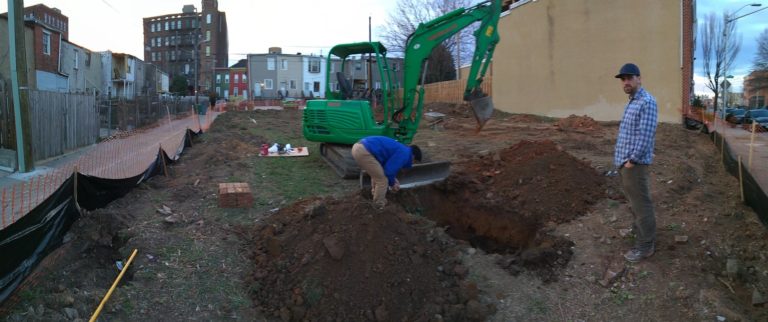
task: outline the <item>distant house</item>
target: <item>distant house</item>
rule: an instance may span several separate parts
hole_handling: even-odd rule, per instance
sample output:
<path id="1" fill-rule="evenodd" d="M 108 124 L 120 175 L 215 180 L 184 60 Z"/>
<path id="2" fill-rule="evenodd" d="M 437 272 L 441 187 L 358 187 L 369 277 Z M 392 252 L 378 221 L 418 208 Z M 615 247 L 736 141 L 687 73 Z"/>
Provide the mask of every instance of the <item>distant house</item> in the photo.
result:
<path id="1" fill-rule="evenodd" d="M 69 90 L 69 81 L 67 76 L 62 72 L 59 59 L 61 54 L 63 40 L 68 39 L 68 17 L 62 14 L 60 10 L 55 8 L 50 8 L 42 4 L 24 8 L 24 14 L 25 24 L 32 27 L 34 35 L 34 57 L 36 72 L 36 88 L 41 90 L 65 92 Z"/>
<path id="2" fill-rule="evenodd" d="M 324 92 L 326 80 L 326 57 L 311 55 L 309 56 L 303 56 L 302 65 L 303 74 L 302 79 L 303 84 L 302 95 L 305 97 L 322 98 L 326 97 Z"/>
<path id="3" fill-rule="evenodd" d="M 228 70 L 229 81 L 230 80 L 228 89 L 231 96 L 244 99 L 249 99 L 249 88 L 247 68 L 247 59 L 241 59 L 235 64 L 231 66 Z"/>
<path id="4" fill-rule="evenodd" d="M 102 82 L 94 77 L 100 75 L 101 67 L 100 61 L 94 64 L 92 60 L 93 53 L 89 50 L 67 41 L 62 41 L 61 46 L 61 55 L 59 69 L 59 74 L 67 78 L 67 84 L 65 91 L 81 93 L 96 93 L 101 89 L 98 84 Z"/>
<path id="5" fill-rule="evenodd" d="M 303 75 L 302 70 L 303 60 L 300 53 L 295 55 L 282 53 L 282 49 L 278 47 L 271 47 L 268 54 L 249 54 L 247 57 L 247 73 L 249 80 L 249 86 L 253 91 L 253 98 L 260 98 L 301 97 L 301 92 L 300 84 Z"/>
<path id="6" fill-rule="evenodd" d="M 768 96 L 768 71 L 752 71 L 746 78 L 744 82 L 743 100 L 748 107 L 756 108 L 766 106 L 766 96 Z"/>
<path id="7" fill-rule="evenodd" d="M 144 78 L 143 67 L 143 63 L 137 58 L 129 54 L 117 53 L 113 53 L 110 51 L 100 52 L 103 69 L 103 75 L 102 92 L 106 95 L 113 97 L 118 97 L 126 99 L 134 99 L 137 94 L 137 74 Z M 142 64 L 141 68 L 142 72 L 138 74 L 137 68 L 140 63 Z M 140 81 L 139 90 L 144 81 Z"/>
<path id="8" fill-rule="evenodd" d="M 644 87 L 657 98 L 660 122 L 681 122 L 683 112 L 690 107 L 692 88 L 693 46 L 695 0 L 670 1 L 666 0 L 628 1 L 599 0 L 583 1 L 542 0 L 521 0 L 513 2 L 511 9 L 502 15 L 498 27 L 500 41 L 494 50 L 492 92 L 495 108 L 506 112 L 535 114 L 556 117 L 566 117 L 572 114 L 589 116 L 597 120 L 617 120 L 621 118 L 627 99 L 619 83 L 614 77 L 623 64 L 633 62 L 639 66 Z"/>

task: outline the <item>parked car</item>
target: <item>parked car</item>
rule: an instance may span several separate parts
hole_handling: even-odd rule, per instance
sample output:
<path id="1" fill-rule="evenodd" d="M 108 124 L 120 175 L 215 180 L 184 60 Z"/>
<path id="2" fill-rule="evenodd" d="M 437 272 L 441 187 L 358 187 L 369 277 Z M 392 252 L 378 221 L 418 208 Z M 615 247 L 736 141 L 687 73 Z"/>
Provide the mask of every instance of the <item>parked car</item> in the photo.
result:
<path id="1" fill-rule="evenodd" d="M 752 124 L 753 120 L 757 122 L 760 127 L 761 125 L 764 129 L 768 129 L 768 109 L 751 109 L 753 110 L 748 110 L 745 114 L 743 118 L 743 123 L 746 125 Z"/>
<path id="2" fill-rule="evenodd" d="M 728 108 L 730 109 L 726 109 L 726 116 L 725 118 L 727 122 L 734 124 L 742 124 L 743 119 L 745 114 L 746 114 L 747 110 L 739 108 Z"/>

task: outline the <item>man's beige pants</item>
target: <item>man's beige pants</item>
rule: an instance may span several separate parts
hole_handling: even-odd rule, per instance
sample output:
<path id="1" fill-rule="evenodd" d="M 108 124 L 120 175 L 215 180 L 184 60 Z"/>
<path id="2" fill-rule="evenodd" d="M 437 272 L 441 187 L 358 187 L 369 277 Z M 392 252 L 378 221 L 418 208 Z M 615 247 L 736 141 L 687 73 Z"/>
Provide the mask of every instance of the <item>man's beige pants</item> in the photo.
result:
<path id="1" fill-rule="evenodd" d="M 374 205 L 378 208 L 383 208 L 386 204 L 386 195 L 388 184 L 388 180 L 381 165 L 376 158 L 365 149 L 364 145 L 358 142 L 353 145 L 352 150 L 352 155 L 360 168 L 368 173 L 371 177 L 372 191 Z"/>

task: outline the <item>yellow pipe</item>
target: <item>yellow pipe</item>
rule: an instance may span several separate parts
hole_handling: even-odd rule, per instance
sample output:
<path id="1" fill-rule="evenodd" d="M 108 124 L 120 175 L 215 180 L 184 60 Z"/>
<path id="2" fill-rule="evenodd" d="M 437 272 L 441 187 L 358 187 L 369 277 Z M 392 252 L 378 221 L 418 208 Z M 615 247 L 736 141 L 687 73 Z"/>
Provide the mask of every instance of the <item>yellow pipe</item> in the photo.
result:
<path id="1" fill-rule="evenodd" d="M 137 253 L 137 249 L 134 249 L 126 264 L 121 271 L 105 296 L 102 300 L 100 304 L 93 314 L 89 321 L 90 322 L 95 322 L 98 316 L 114 290 L 133 260 Z"/>

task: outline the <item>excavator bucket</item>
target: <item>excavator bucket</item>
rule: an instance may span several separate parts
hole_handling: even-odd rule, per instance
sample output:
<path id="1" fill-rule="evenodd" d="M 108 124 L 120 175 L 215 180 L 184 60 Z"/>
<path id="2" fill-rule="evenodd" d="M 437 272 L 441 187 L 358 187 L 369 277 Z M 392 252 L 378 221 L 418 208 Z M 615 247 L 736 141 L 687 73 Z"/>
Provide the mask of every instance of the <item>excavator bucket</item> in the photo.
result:
<path id="1" fill-rule="evenodd" d="M 420 163 L 414 164 L 412 168 L 401 170 L 397 177 L 401 189 L 407 189 L 439 182 L 447 178 L 450 173 L 450 161 L 438 161 L 436 162 Z M 361 171 L 360 176 L 360 182 L 361 188 L 371 188 L 371 178 L 365 171 Z"/>
<path id="2" fill-rule="evenodd" d="M 491 118 L 494 108 L 491 96 L 487 96 L 475 99 L 470 101 L 470 105 L 471 105 L 478 124 L 477 131 L 480 131 L 488 120 Z"/>

